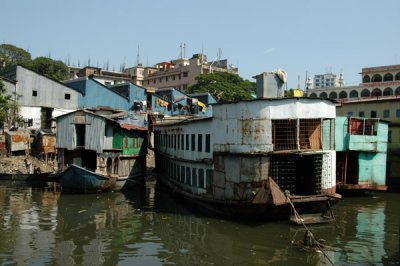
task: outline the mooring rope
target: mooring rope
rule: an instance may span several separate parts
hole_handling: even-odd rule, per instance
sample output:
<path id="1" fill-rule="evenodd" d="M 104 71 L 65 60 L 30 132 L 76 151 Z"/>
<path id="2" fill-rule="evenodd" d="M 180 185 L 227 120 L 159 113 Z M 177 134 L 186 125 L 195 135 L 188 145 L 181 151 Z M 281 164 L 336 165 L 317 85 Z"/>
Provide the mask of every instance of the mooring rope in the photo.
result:
<path id="1" fill-rule="evenodd" d="M 296 209 L 293 203 L 290 198 L 290 193 L 287 191 L 285 191 L 286 199 L 287 197 L 288 201 L 291 206 L 293 211 L 296 218 L 296 219 L 300 220 L 301 223 L 306 230 L 306 232 L 307 236 L 311 236 L 311 237 L 316 244 L 319 251 L 323 252 L 322 253 L 332 265 L 334 265 L 333 261 L 332 261 L 322 248 L 325 246 L 317 240 L 314 236 L 310 229 L 308 229 L 308 228 L 299 214 Z"/>

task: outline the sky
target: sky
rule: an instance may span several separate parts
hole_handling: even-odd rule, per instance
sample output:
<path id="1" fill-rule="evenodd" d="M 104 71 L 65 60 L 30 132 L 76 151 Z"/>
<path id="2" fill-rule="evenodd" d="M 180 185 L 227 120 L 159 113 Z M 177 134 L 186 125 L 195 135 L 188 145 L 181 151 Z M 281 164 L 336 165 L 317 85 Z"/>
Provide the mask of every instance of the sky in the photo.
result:
<path id="1" fill-rule="evenodd" d="M 399 20 L 400 0 L 373 0 L 281 0 L 277 1 L 263 0 L 191 0 L 147 0 L 143 1 L 127 0 L 1 0 L 0 33 L 0 42 L 14 45 L 29 51 L 33 57 L 45 56 L 75 65 L 86 66 L 89 61 L 92 66 L 105 67 L 108 62 L 109 69 L 118 71 L 123 63 L 128 67 L 136 65 L 139 52 L 139 63 L 148 66 L 153 66 L 159 62 L 174 60 L 180 57 L 180 43 L 186 44 L 185 55 L 190 58 L 194 54 L 202 52 L 207 55 L 209 62 L 215 60 L 221 50 L 221 59 L 228 59 L 228 63 L 238 67 L 240 76 L 251 81 L 255 81 L 252 77 L 260 73 L 283 69 L 288 73 L 288 88 L 304 87 L 305 77 L 332 72 L 337 74 L 343 73 L 346 85 L 358 85 L 361 81 L 361 68 L 387 65 L 400 64 L 400 24 Z"/>

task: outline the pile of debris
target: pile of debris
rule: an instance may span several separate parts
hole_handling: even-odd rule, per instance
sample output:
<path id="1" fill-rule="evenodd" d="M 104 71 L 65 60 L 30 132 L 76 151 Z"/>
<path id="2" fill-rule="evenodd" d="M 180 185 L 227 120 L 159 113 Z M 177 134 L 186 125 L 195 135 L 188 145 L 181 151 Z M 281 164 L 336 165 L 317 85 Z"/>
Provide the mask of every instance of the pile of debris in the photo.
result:
<path id="1" fill-rule="evenodd" d="M 23 155 L 19 155 L 15 156 L 7 157 L 0 159 L 0 174 L 22 174 L 43 173 L 47 173 L 51 172 L 52 173 L 56 171 L 56 165 L 55 161 L 49 161 L 48 163 L 33 156 L 27 155 L 29 156 Z"/>

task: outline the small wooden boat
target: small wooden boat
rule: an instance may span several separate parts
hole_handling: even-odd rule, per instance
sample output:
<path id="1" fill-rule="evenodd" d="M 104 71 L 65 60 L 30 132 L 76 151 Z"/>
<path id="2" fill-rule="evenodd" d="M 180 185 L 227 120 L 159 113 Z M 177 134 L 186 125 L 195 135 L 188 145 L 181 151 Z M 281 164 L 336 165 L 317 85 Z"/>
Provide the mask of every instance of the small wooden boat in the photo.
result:
<path id="1" fill-rule="evenodd" d="M 73 164 L 67 167 L 63 172 L 59 174 L 58 179 L 63 191 L 85 193 L 92 193 L 108 191 L 113 189 L 116 183 L 116 177 L 111 175 L 107 176 L 100 174 L 94 172 L 89 170 Z"/>

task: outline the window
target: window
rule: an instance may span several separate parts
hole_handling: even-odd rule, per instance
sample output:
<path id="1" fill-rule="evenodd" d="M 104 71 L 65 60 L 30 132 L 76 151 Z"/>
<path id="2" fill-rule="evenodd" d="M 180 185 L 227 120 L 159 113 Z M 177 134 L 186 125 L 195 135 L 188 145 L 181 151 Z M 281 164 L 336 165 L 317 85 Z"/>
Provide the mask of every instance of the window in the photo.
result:
<path id="1" fill-rule="evenodd" d="M 174 148 L 176 151 L 177 147 L 177 135 L 174 134 L 173 136 Z"/>
<path id="2" fill-rule="evenodd" d="M 180 180 L 180 172 L 179 169 L 180 171 L 180 166 L 178 165 L 176 165 L 176 173 L 175 178 L 176 180 Z"/>
<path id="3" fill-rule="evenodd" d="M 188 77 L 188 72 L 183 72 L 183 77 Z"/>
<path id="4" fill-rule="evenodd" d="M 376 118 L 377 116 L 377 112 L 373 110 L 371 112 L 371 118 Z"/>
<path id="5" fill-rule="evenodd" d="M 192 186 L 197 187 L 197 182 L 198 184 L 197 179 L 197 170 L 196 168 L 192 168 Z"/>
<path id="6" fill-rule="evenodd" d="M 397 109 L 396 112 L 396 117 L 400 117 L 400 109 Z"/>
<path id="7" fill-rule="evenodd" d="M 186 134 L 186 150 L 189 150 L 189 134 Z"/>
<path id="8" fill-rule="evenodd" d="M 208 152 L 209 154 L 210 150 L 210 134 L 206 134 L 206 143 L 205 152 Z"/>
<path id="9" fill-rule="evenodd" d="M 36 97 L 37 95 L 37 91 L 35 90 L 32 91 L 32 96 Z"/>
<path id="10" fill-rule="evenodd" d="M 194 151 L 195 151 L 195 134 L 191 134 L 191 150 Z"/>
<path id="11" fill-rule="evenodd" d="M 65 98 L 66 100 L 70 100 L 71 95 L 69 93 L 65 93 Z"/>
<path id="12" fill-rule="evenodd" d="M 191 174 L 190 167 L 186 167 L 186 176 L 185 183 L 188 185 L 190 185 Z"/>
<path id="13" fill-rule="evenodd" d="M 393 143 L 391 142 L 392 136 L 392 130 L 388 130 L 388 143 Z"/>
<path id="14" fill-rule="evenodd" d="M 182 133 L 181 138 L 181 149 L 184 150 L 184 136 Z"/>
<path id="15" fill-rule="evenodd" d="M 353 112 L 348 112 L 347 116 L 353 116 Z"/>
<path id="16" fill-rule="evenodd" d="M 178 137 L 177 142 L 177 149 L 180 150 L 180 135 L 177 135 L 177 139 Z"/>
<path id="17" fill-rule="evenodd" d="M 202 134 L 198 134 L 198 152 L 202 152 Z"/>
<path id="18" fill-rule="evenodd" d="M 181 166 L 181 169 L 180 182 L 183 183 L 185 182 L 185 167 L 183 166 Z"/>
<path id="19" fill-rule="evenodd" d="M 364 111 L 360 111 L 359 113 L 359 117 L 365 117 L 365 115 Z"/>
<path id="20" fill-rule="evenodd" d="M 383 116 L 384 118 L 388 118 L 390 115 L 390 110 L 386 109 L 383 111 Z"/>
<path id="21" fill-rule="evenodd" d="M 206 170 L 206 188 L 208 188 L 208 189 L 212 187 L 212 174 L 211 170 Z"/>
<path id="22" fill-rule="evenodd" d="M 199 176 L 198 175 L 199 181 L 199 187 L 201 188 L 205 188 L 204 175 L 204 169 L 200 168 L 198 172 Z"/>

